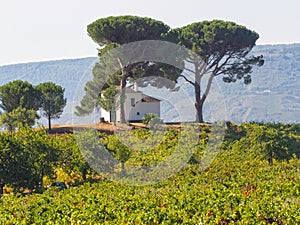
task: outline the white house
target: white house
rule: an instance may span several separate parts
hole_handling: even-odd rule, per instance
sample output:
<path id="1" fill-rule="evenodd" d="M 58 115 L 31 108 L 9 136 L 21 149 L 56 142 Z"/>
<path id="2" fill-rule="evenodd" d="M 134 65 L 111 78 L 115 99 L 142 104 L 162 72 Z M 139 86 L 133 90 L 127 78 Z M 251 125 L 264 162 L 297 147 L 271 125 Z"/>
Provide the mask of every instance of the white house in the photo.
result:
<path id="1" fill-rule="evenodd" d="M 137 86 L 133 85 L 132 87 L 125 87 L 125 99 L 124 106 L 125 116 L 125 120 L 126 122 L 131 121 L 141 121 L 144 115 L 150 113 L 157 114 L 159 118 L 160 116 L 160 100 L 144 94 L 141 92 L 137 90 Z M 109 112 L 105 110 L 102 108 L 100 108 L 100 117 L 104 118 L 105 121 L 112 122 L 117 121 L 115 122 L 120 122 L 120 109 L 118 108 L 115 112 L 111 111 Z"/>

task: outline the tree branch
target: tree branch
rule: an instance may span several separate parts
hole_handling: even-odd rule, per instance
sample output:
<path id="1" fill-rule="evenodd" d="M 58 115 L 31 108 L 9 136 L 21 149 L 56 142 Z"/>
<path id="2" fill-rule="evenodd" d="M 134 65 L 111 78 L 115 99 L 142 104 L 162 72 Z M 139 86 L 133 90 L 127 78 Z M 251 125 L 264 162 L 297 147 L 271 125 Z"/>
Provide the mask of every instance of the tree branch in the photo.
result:
<path id="1" fill-rule="evenodd" d="M 192 70 L 185 67 L 184 70 L 188 70 L 187 71 L 192 73 L 195 74 L 195 71 Z"/>
<path id="2" fill-rule="evenodd" d="M 205 91 L 203 94 L 201 98 L 201 101 L 204 102 L 209 93 L 209 92 L 211 88 L 212 83 L 214 76 L 215 75 L 211 74 L 208 81 Z"/>
<path id="3" fill-rule="evenodd" d="M 195 86 L 194 82 L 190 81 L 187 77 L 181 74 L 181 75 L 178 76 L 181 77 L 185 79 L 185 81 L 186 81 L 194 86 Z"/>
<path id="4" fill-rule="evenodd" d="M 222 49 L 218 57 L 215 58 L 217 59 L 213 61 L 212 65 L 209 66 L 207 70 L 208 71 L 214 67 L 215 65 L 217 68 L 219 63 L 226 54 L 226 51 L 223 44 Z"/>
<path id="5" fill-rule="evenodd" d="M 213 69 L 212 74 L 214 74 L 214 76 L 217 76 L 217 74 L 220 70 L 221 68 L 225 66 L 232 57 L 233 55 L 233 53 L 229 54 L 229 55 L 225 61 L 220 65 L 222 66 L 216 66 L 214 70 Z"/>

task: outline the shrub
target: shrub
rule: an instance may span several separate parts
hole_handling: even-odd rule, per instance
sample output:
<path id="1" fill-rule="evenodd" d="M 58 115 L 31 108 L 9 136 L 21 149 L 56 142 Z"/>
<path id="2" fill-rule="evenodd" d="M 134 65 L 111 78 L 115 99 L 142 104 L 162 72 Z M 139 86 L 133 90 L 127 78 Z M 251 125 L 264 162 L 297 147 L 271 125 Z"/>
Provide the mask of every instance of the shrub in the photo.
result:
<path id="1" fill-rule="evenodd" d="M 158 116 L 157 114 L 149 113 L 150 114 L 145 114 L 142 120 L 143 124 L 148 125 L 154 125 L 160 123 L 162 123 L 162 121 Z"/>

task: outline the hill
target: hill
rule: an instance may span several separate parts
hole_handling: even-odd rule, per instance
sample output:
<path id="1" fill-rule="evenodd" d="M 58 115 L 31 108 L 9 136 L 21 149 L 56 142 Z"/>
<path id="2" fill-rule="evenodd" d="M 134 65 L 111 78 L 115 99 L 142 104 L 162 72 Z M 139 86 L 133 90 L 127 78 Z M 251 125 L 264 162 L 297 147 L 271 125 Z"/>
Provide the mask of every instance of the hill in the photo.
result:
<path id="1" fill-rule="evenodd" d="M 99 148 L 89 144 L 94 143 L 94 136 L 84 134 L 84 139 L 72 138 L 72 136 L 55 136 L 51 139 L 42 132 L 37 137 L 42 137 L 51 148 L 51 155 L 57 154 L 63 156 L 47 162 L 54 162 L 57 173 L 56 181 L 66 181 L 68 188 L 60 190 L 54 187 L 48 189 L 41 193 L 27 191 L 22 197 L 21 193 L 0 195 L 0 224 L 188 224 L 217 224 L 221 225 L 238 224 L 300 224 L 299 198 L 300 188 L 300 162 L 299 155 L 300 125 L 268 124 L 258 124 L 251 123 L 239 125 L 227 124 L 226 135 L 219 150 L 212 154 L 207 148 L 206 143 L 211 129 L 207 126 L 199 126 L 199 139 L 196 146 L 191 144 L 193 137 L 184 137 L 184 141 L 180 141 L 183 133 L 169 128 L 162 139 L 143 129 L 132 130 L 130 140 L 137 144 L 135 137 L 141 141 L 141 148 L 133 148 L 128 152 L 129 157 L 126 161 L 124 171 L 120 171 L 120 162 L 113 163 L 98 152 L 106 152 L 117 158 L 116 151 L 123 144 L 115 140 L 123 140 L 113 135 L 101 136 L 99 140 L 103 145 Z M 98 174 L 90 171 L 85 181 L 79 179 L 84 165 L 79 162 L 77 147 L 84 143 L 93 151 L 85 151 L 79 146 L 81 153 L 90 153 L 84 156 L 96 161 L 97 165 L 106 165 L 97 167 Z M 2 153 L 7 154 L 7 148 L 15 149 L 15 145 L 9 145 L 10 141 L 14 140 L 21 145 L 32 148 L 30 153 L 39 150 L 40 144 L 22 142 L 26 137 L 26 130 L 2 139 L 2 146 L 8 146 Z M 150 138 L 150 143 L 156 143 L 155 148 L 148 148 L 144 141 Z M 25 163 L 24 154 L 29 154 L 24 151 L 21 155 L 21 165 L 33 165 Z M 14 171 L 16 167 L 10 166 L 8 171 Z M 47 179 L 44 184 L 52 184 L 51 180 Z M 179 142 L 183 142 L 179 151 L 177 149 Z M 191 158 L 187 157 L 188 152 L 192 152 Z M 37 171 L 41 170 L 40 166 L 34 167 Z M 24 179 L 24 175 L 17 179 Z M 29 182 L 22 183 L 27 186 Z"/>
<path id="2" fill-rule="evenodd" d="M 67 104 L 62 115 L 60 119 L 52 121 L 55 123 L 60 124 L 66 124 L 71 123 L 72 119 L 72 112 L 74 93 L 76 92 L 78 85 L 85 81 L 81 79 L 89 79 L 93 77 L 91 71 L 94 64 L 97 59 L 96 57 L 91 57 L 89 58 L 73 59 L 52 61 L 38 62 L 20 64 L 4 66 L 0 66 L 0 86 L 8 82 L 13 80 L 20 79 L 25 80 L 35 85 L 40 83 L 49 81 L 54 82 L 60 85 L 65 88 L 65 96 L 67 99 Z M 47 120 L 41 119 L 40 123 L 47 124 Z M 81 95 L 83 95 L 84 93 L 83 89 Z"/>
<path id="3" fill-rule="evenodd" d="M 265 59 L 265 65 L 255 70 L 252 75 L 252 83 L 246 86 L 241 81 L 234 84 L 227 84 L 218 79 L 216 84 L 218 84 L 221 91 L 222 99 L 226 108 L 226 119 L 237 122 L 252 121 L 295 123 L 299 123 L 300 107 L 300 103 L 299 99 L 300 93 L 300 44 L 290 44 L 286 45 L 264 45 L 256 46 L 253 50 L 253 54 L 263 54 Z M 97 59 L 96 57 L 87 58 L 39 62 L 2 66 L 0 68 L 0 86 L 12 80 L 19 79 L 26 80 L 34 84 L 49 81 L 55 82 L 65 88 L 65 94 L 68 101 L 67 105 L 61 118 L 52 122 L 55 124 L 67 124 L 72 122 L 74 107 L 80 100 L 84 93 L 83 89 L 85 82 L 92 78 L 92 68 Z M 175 121 L 179 119 L 176 110 L 172 104 L 162 101 L 162 118 L 166 121 Z M 182 89 L 193 99 L 193 90 L 188 84 L 178 82 Z M 185 99 L 176 99 L 177 108 L 185 108 L 187 103 Z M 190 111 L 183 120 L 193 120 L 195 113 Z M 151 89 L 141 89 L 147 93 L 156 96 L 157 92 Z M 97 115 L 92 115 L 87 120 L 97 120 Z M 46 120 L 41 119 L 41 123 L 46 123 Z M 219 102 L 221 97 L 215 96 Z"/>

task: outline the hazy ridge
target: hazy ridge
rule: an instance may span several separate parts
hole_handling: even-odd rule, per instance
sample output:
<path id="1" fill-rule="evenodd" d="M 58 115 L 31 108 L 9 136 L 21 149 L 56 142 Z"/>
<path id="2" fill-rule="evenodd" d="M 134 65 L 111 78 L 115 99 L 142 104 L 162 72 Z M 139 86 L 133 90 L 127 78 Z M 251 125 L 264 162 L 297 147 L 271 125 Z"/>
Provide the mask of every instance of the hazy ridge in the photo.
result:
<path id="1" fill-rule="evenodd" d="M 263 54 L 265 59 L 265 65 L 255 70 L 252 75 L 252 83 L 246 86 L 241 82 L 230 84 L 223 83 L 220 78 L 214 83 L 218 84 L 221 91 L 222 101 L 225 105 L 226 109 L 222 114 L 226 113 L 226 119 L 237 122 L 250 121 L 264 121 L 292 123 L 299 123 L 300 117 L 300 44 L 289 44 L 285 45 L 262 45 L 254 47 L 253 54 Z M 30 63 L 0 66 L 0 86 L 10 81 L 18 79 L 26 80 L 35 85 L 42 82 L 51 81 L 57 83 L 65 88 L 65 95 L 68 100 L 65 110 L 61 118 L 52 122 L 59 124 L 71 123 L 72 119 L 73 111 L 72 107 L 79 103 L 81 97 L 84 93 L 83 87 L 85 82 L 92 78 L 92 67 L 97 60 L 96 56 L 87 58 L 73 59 Z M 176 113 L 170 104 L 162 102 L 162 116 L 165 121 L 177 121 Z M 193 101 L 193 89 L 186 83 L 181 83 L 182 87 Z M 177 103 L 179 107 L 184 108 L 186 103 L 183 99 L 178 98 Z M 194 116 L 194 112 L 190 112 L 184 120 L 192 120 Z M 155 96 L 154 92 L 149 89 L 144 91 Z M 212 93 L 212 98 L 220 100 L 220 96 L 215 96 Z M 43 119 L 39 122 L 46 123 Z"/>

